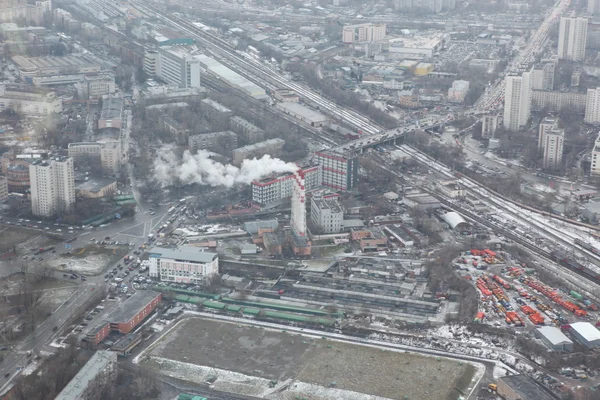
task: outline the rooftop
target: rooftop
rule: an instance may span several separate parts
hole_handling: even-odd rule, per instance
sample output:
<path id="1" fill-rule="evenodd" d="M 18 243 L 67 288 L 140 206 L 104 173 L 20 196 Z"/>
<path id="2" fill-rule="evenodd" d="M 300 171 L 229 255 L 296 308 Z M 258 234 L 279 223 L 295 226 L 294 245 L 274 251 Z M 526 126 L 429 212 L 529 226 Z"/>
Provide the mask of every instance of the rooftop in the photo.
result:
<path id="1" fill-rule="evenodd" d="M 520 395 L 522 400 L 554 400 L 559 399 L 546 389 L 531 378 L 525 375 L 519 374 L 520 375 L 506 376 L 499 378 L 502 381 Z"/>
<path id="2" fill-rule="evenodd" d="M 100 67 L 96 64 L 82 57 L 73 55 L 58 57 L 51 56 L 41 57 L 27 57 L 19 55 L 12 56 L 12 61 L 16 64 L 17 68 L 23 70 L 32 70 L 48 68 L 58 68 L 81 67 L 86 67 L 95 66 Z"/>
<path id="3" fill-rule="evenodd" d="M 117 354 L 113 352 L 104 350 L 97 351 L 60 393 L 56 398 L 56 400 L 76 400 L 81 399 L 89 384 L 95 379 L 98 374 L 102 372 L 111 364 L 117 362 Z"/>
<path id="4" fill-rule="evenodd" d="M 141 310 L 153 300 L 161 294 L 153 291 L 142 290 L 135 292 L 134 295 L 118 306 L 107 318 L 111 324 L 123 323 L 128 322 Z"/>
<path id="5" fill-rule="evenodd" d="M 173 249 L 154 247 L 149 252 L 149 257 L 156 258 L 166 258 L 196 262 L 201 263 L 208 263 L 213 261 L 218 255 L 215 253 L 205 252 L 196 247 L 188 246 L 183 246 Z"/>
<path id="6" fill-rule="evenodd" d="M 342 208 L 336 199 L 330 198 L 313 198 L 312 201 L 316 207 L 320 210 L 328 210 L 332 213 L 341 213 L 343 212 Z"/>
<path id="7" fill-rule="evenodd" d="M 550 341 L 552 345 L 559 345 L 563 344 L 572 343 L 572 341 L 558 328 L 550 326 L 542 326 L 544 327 L 538 328 L 538 332 L 542 335 L 549 341 Z"/>
<path id="8" fill-rule="evenodd" d="M 111 348 L 112 351 L 124 351 L 128 349 L 131 345 L 141 338 L 141 335 L 137 333 L 130 333 L 116 341 L 112 347 Z"/>
<path id="9" fill-rule="evenodd" d="M 261 229 L 276 229 L 278 226 L 278 222 L 275 218 L 274 220 L 254 221 L 244 222 L 244 230 L 251 234 L 255 234 Z"/>
<path id="10" fill-rule="evenodd" d="M 203 99 L 201 102 L 210 106 L 220 112 L 231 112 L 231 110 L 219 103 L 211 99 Z"/>
<path id="11" fill-rule="evenodd" d="M 102 108 L 100 119 L 104 120 L 108 120 L 117 118 L 121 118 L 122 111 L 123 107 L 123 98 L 118 96 L 108 96 L 103 99 Z"/>
<path id="12" fill-rule="evenodd" d="M 600 331 L 589 322 L 578 322 L 570 324 L 571 328 L 577 332 L 580 335 L 588 342 L 596 341 L 600 341 Z"/>
<path id="13" fill-rule="evenodd" d="M 289 102 L 278 103 L 278 107 L 285 110 L 301 116 L 302 117 L 312 122 L 319 122 L 329 120 L 326 116 L 316 111 L 309 108 L 298 103 Z"/>
<path id="14" fill-rule="evenodd" d="M 115 179 L 103 178 L 93 178 L 81 183 L 76 186 L 76 190 L 80 190 L 90 192 L 97 193 L 106 187 L 116 183 Z"/>

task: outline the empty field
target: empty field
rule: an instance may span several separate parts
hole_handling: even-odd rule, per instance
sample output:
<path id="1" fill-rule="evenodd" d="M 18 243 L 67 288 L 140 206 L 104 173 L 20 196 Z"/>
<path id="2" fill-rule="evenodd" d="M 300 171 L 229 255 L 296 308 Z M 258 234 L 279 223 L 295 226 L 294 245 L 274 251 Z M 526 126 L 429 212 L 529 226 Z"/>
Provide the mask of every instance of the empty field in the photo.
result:
<path id="1" fill-rule="evenodd" d="M 339 389 L 392 399 L 431 400 L 452 400 L 457 398 L 459 393 L 455 386 L 464 391 L 469 385 L 475 369 L 470 365 L 447 359 L 442 359 L 322 339 L 312 339 L 293 333 L 274 331 L 246 325 L 208 320 L 200 318 L 190 318 L 182 323 L 172 332 L 155 344 L 150 354 L 151 358 L 164 359 L 224 370 L 267 379 L 281 381 L 290 379 L 327 388 Z"/>

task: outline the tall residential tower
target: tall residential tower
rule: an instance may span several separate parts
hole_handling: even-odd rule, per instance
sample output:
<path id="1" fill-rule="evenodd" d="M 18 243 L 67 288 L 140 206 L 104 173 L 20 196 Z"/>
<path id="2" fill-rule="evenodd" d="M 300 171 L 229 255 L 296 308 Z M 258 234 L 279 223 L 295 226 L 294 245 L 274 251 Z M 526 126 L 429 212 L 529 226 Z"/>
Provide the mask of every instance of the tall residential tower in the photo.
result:
<path id="1" fill-rule="evenodd" d="M 30 165 L 31 198 L 32 204 L 32 214 L 44 217 L 52 217 L 56 215 L 65 214 L 71 211 L 75 203 L 74 166 L 72 157 L 54 157 L 46 160 L 39 160 Z"/>
<path id="2" fill-rule="evenodd" d="M 584 17 L 561 17 L 559 30 L 558 53 L 559 59 L 565 59 L 575 61 L 583 61 L 585 58 L 585 53 L 587 38 L 588 19 Z"/>
<path id="3" fill-rule="evenodd" d="M 510 131 L 516 131 L 526 126 L 529 120 L 531 112 L 531 99 L 532 93 L 531 72 L 525 72 L 520 76 L 507 76 L 506 81 L 506 88 L 504 108 L 504 128 Z"/>

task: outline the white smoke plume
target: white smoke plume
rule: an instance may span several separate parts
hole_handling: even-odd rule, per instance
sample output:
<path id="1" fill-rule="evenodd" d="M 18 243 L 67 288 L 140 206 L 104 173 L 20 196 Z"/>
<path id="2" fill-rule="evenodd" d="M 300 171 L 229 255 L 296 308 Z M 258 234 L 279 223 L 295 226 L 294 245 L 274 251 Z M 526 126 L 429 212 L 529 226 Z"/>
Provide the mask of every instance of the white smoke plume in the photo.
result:
<path id="1" fill-rule="evenodd" d="M 249 184 L 254 180 L 259 179 L 272 173 L 294 172 L 298 169 L 297 165 L 266 155 L 259 159 L 245 159 L 239 168 L 229 164 L 222 164 L 210 158 L 211 152 L 200 150 L 196 155 L 186 150 L 181 158 L 171 151 L 160 151 L 154 162 L 154 179 L 164 187 L 176 184 L 191 184 L 195 183 L 203 185 L 231 187 L 237 184 Z"/>

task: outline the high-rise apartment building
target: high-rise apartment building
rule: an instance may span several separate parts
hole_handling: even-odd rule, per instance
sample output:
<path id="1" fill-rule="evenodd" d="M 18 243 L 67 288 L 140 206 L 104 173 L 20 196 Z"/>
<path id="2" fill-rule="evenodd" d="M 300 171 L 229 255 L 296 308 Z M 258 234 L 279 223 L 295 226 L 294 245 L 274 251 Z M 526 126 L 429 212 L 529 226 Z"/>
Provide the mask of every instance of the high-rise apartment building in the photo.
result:
<path id="1" fill-rule="evenodd" d="M 600 13 L 600 0 L 587 0 L 587 12 L 591 14 L 596 14 Z"/>
<path id="2" fill-rule="evenodd" d="M 576 61 L 583 61 L 585 58 L 585 53 L 587 38 L 588 19 L 584 17 L 561 17 L 559 30 L 558 53 L 558 58 Z"/>
<path id="3" fill-rule="evenodd" d="M 482 138 L 487 139 L 493 138 L 498 126 L 498 114 L 489 114 L 483 116 L 482 121 Z"/>
<path id="4" fill-rule="evenodd" d="M 520 76 L 507 76 L 506 81 L 506 88 L 504 106 L 504 128 L 510 131 L 516 131 L 526 126 L 529 120 L 531 112 L 531 98 L 532 94 L 531 79 L 531 72 L 525 72 Z"/>
<path id="5" fill-rule="evenodd" d="M 65 214 L 72 210 L 75 202 L 74 166 L 72 157 L 51 157 L 53 158 L 39 160 L 30 165 L 31 198 L 32 204 L 32 213 L 37 216 L 50 217 L 60 214 Z"/>
<path id="6" fill-rule="evenodd" d="M 367 42 L 371 42 L 381 40 L 385 38 L 387 28 L 386 24 L 378 24 L 364 23 L 366 24 L 348 25 L 343 27 L 342 37 L 343 43 Z"/>
<path id="7" fill-rule="evenodd" d="M 596 177 L 600 176 L 600 135 L 599 135 L 595 142 L 592 153 L 591 166 L 590 171 L 590 175 Z"/>
<path id="8" fill-rule="evenodd" d="M 556 63 L 555 60 L 542 60 L 541 63 L 535 65 L 531 72 L 532 86 L 532 90 L 544 90 L 549 91 L 553 90 L 554 86 L 554 79 Z"/>
<path id="9" fill-rule="evenodd" d="M 560 166 L 562 161 L 564 144 L 564 129 L 560 129 L 558 126 L 558 118 L 547 117 L 539 124 L 538 149 L 543 153 L 542 164 L 543 169 L 558 169 Z"/>
<path id="10" fill-rule="evenodd" d="M 150 64 L 147 70 L 152 71 L 152 60 L 155 60 L 155 67 L 156 75 L 165 81 L 170 84 L 177 85 L 182 88 L 196 87 L 200 88 L 201 72 L 201 66 L 200 61 L 185 48 L 171 47 L 161 47 L 158 51 L 158 57 L 148 54 Z"/>
<path id="11" fill-rule="evenodd" d="M 356 186 L 358 182 L 358 170 L 359 162 L 357 157 L 338 153 L 326 150 L 315 153 L 315 163 L 321 166 L 322 174 L 322 185 L 341 191 L 346 191 L 350 190 Z"/>
<path id="12" fill-rule="evenodd" d="M 584 121 L 589 124 L 600 124 L 600 87 L 594 89 L 590 87 L 587 92 L 585 112 Z"/>

